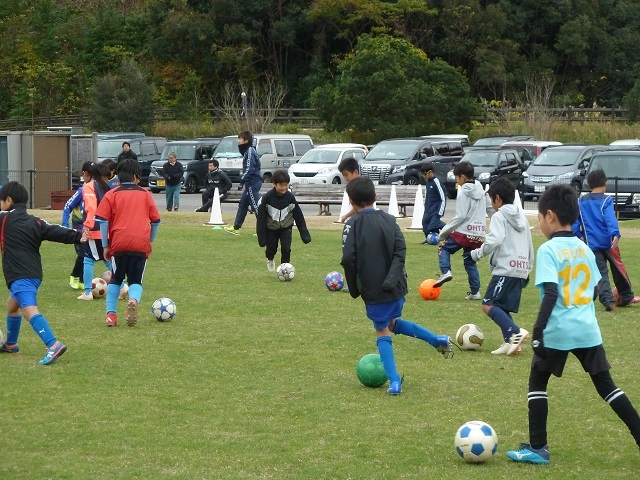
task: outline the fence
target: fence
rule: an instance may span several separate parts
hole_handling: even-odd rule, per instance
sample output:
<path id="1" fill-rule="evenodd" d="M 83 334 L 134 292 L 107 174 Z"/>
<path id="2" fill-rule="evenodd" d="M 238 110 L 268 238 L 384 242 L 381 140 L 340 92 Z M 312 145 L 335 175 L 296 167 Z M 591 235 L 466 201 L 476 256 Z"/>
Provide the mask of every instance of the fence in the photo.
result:
<path id="1" fill-rule="evenodd" d="M 24 185 L 29 194 L 28 208 L 43 208 L 62 209 L 65 200 L 71 196 L 72 176 L 69 171 L 37 170 L 5 170 L 0 172 L 0 176 L 3 185 L 9 181 L 16 181 Z"/>

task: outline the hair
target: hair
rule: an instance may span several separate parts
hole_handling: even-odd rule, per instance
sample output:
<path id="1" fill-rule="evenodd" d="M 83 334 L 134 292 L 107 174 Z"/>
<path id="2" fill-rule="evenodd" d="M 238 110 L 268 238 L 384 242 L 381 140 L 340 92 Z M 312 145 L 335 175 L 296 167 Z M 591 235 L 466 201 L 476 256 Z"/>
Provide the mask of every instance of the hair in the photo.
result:
<path id="1" fill-rule="evenodd" d="M 213 164 L 217 169 L 219 166 L 219 161 L 215 159 L 213 159 L 209 161 L 209 164 Z"/>
<path id="2" fill-rule="evenodd" d="M 606 186 L 607 182 L 607 178 L 605 172 L 601 169 L 597 169 L 590 172 L 587 176 L 587 183 L 590 189 Z"/>
<path id="3" fill-rule="evenodd" d="M 90 172 L 92 166 L 96 164 L 95 163 L 91 161 L 85 161 L 82 166 L 81 169 L 82 172 Z"/>
<path id="4" fill-rule="evenodd" d="M 168 157 L 172 157 L 176 158 L 177 161 L 177 156 L 175 152 L 171 151 L 173 152 L 169 152 L 168 156 L 166 157 L 170 158 Z"/>
<path id="5" fill-rule="evenodd" d="M 495 200 L 496 196 L 499 196 L 504 204 L 514 204 L 516 190 L 512 182 L 505 178 L 502 177 L 495 180 L 490 186 L 488 192 L 489 197 L 493 200 Z"/>
<path id="6" fill-rule="evenodd" d="M 338 166 L 338 170 L 342 173 L 345 171 L 350 172 L 359 172 L 360 169 L 358 161 L 353 157 L 347 157 L 342 160 Z"/>
<path id="7" fill-rule="evenodd" d="M 556 184 L 551 186 L 543 193 L 538 202 L 538 212 L 544 215 L 549 210 L 555 213 L 561 225 L 571 225 L 575 222 L 579 215 L 578 197 L 574 189 L 567 185 Z"/>
<path id="8" fill-rule="evenodd" d="M 272 180 L 273 184 L 282 183 L 290 183 L 290 176 L 287 171 L 282 169 L 278 169 L 273 172 L 272 176 Z"/>
<path id="9" fill-rule="evenodd" d="M 464 176 L 468 179 L 474 179 L 474 165 L 469 162 L 465 161 L 461 161 L 455 166 L 453 170 L 454 176 Z"/>
<path id="10" fill-rule="evenodd" d="M 92 180 L 94 180 L 102 194 L 103 195 L 110 189 L 108 185 L 105 181 L 103 177 L 109 175 L 109 173 L 103 165 L 95 163 L 92 163 L 89 170 L 82 170 L 88 172 Z M 107 172 L 105 175 L 105 170 Z"/>
<path id="11" fill-rule="evenodd" d="M 116 170 L 117 163 L 112 159 L 108 158 L 110 159 L 105 159 L 101 164 L 101 165 L 106 166 L 109 170 L 111 172 Z"/>
<path id="12" fill-rule="evenodd" d="M 238 138 L 245 140 L 251 145 L 253 144 L 253 135 L 248 131 L 243 131 L 238 134 Z"/>
<path id="13" fill-rule="evenodd" d="M 125 145 L 128 145 L 130 148 L 130 143 L 128 141 L 124 141 L 122 144 L 123 149 Z"/>
<path id="14" fill-rule="evenodd" d="M 117 169 L 117 174 L 119 179 L 121 183 L 129 182 L 133 182 L 135 175 L 140 179 L 141 173 L 141 169 L 140 165 L 136 160 L 130 159 L 126 159 L 118 164 Z"/>
<path id="15" fill-rule="evenodd" d="M 425 163 L 421 166 L 420 170 L 422 174 L 425 174 L 430 171 L 434 171 L 434 167 L 432 162 L 429 162 Z"/>
<path id="16" fill-rule="evenodd" d="M 371 180 L 367 177 L 357 177 L 347 183 L 346 192 L 352 203 L 360 207 L 371 205 L 375 202 L 376 198 L 375 186 Z"/>
<path id="17" fill-rule="evenodd" d="M 10 196 L 15 204 L 26 204 L 29 198 L 28 192 L 24 186 L 19 183 L 15 181 L 11 181 L 6 184 L 0 189 L 0 200 L 6 200 Z"/>

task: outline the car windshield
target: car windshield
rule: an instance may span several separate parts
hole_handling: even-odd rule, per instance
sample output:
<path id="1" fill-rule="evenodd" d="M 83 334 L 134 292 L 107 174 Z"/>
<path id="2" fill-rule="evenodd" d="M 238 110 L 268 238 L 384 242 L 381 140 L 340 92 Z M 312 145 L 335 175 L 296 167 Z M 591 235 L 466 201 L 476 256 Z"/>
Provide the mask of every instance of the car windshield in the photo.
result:
<path id="1" fill-rule="evenodd" d="M 238 158 L 242 156 L 239 152 L 238 148 L 237 137 L 226 137 L 221 140 L 216 149 L 215 153 L 214 158 Z"/>
<path id="2" fill-rule="evenodd" d="M 477 167 L 492 167 L 496 165 L 499 154 L 498 152 L 472 151 L 464 156 L 463 160 L 468 162 Z"/>
<path id="3" fill-rule="evenodd" d="M 311 149 L 301 157 L 298 163 L 311 164 L 333 164 L 337 163 L 341 151 L 334 150 L 322 149 Z"/>
<path id="4" fill-rule="evenodd" d="M 534 160 L 533 165 L 538 166 L 573 166 L 581 151 L 577 150 L 566 150 L 554 148 L 549 148 L 543 152 Z"/>
<path id="5" fill-rule="evenodd" d="M 364 159 L 364 161 L 395 160 L 402 160 L 409 159 L 413 154 L 416 148 L 417 144 L 412 142 L 381 142 L 374 147 L 367 155 Z"/>
<path id="6" fill-rule="evenodd" d="M 115 158 L 123 151 L 122 146 L 123 141 L 119 140 L 98 140 L 98 158 Z"/>
<path id="7" fill-rule="evenodd" d="M 631 179 L 636 179 L 640 178 L 640 155 L 604 155 L 593 157 L 590 167 L 590 172 L 601 168 L 604 172 L 608 179 L 618 178 Z"/>
<path id="8" fill-rule="evenodd" d="M 166 144 L 161 155 L 161 160 L 167 162 L 169 153 L 174 152 L 178 161 L 183 160 L 193 160 L 195 157 L 196 144 Z"/>
<path id="9" fill-rule="evenodd" d="M 475 147 L 484 147 L 499 146 L 507 141 L 509 137 L 493 137 L 491 138 L 482 138 L 477 140 L 473 145 Z"/>

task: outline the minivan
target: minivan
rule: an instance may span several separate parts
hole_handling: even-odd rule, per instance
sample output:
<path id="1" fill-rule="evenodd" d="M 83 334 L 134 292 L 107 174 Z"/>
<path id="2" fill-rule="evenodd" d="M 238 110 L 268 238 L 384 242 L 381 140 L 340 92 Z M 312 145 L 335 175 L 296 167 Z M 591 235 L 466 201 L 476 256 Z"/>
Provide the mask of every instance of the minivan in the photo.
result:
<path id="1" fill-rule="evenodd" d="M 166 137 L 144 137 L 122 138 L 112 138 L 99 139 L 97 143 L 98 153 L 98 164 L 109 158 L 115 160 L 122 151 L 122 144 L 127 141 L 130 145 L 131 151 L 135 153 L 140 164 L 142 173 L 140 180 L 140 186 L 148 186 L 148 179 L 152 162 L 159 160 L 164 147 L 167 142 Z"/>
<path id="2" fill-rule="evenodd" d="M 314 147 L 311 137 L 307 135 L 295 134 L 254 134 L 254 145 L 260 158 L 261 170 L 264 182 L 270 183 L 273 172 L 277 169 L 287 169 L 294 164 L 308 151 Z M 242 156 L 238 150 L 237 135 L 230 135 L 222 138 L 214 156 L 219 162 L 219 168 L 228 175 L 232 182 L 239 182 L 242 174 Z"/>
<path id="3" fill-rule="evenodd" d="M 167 142 L 162 152 L 160 160 L 153 162 L 151 166 L 151 171 L 149 177 L 149 187 L 152 193 L 157 193 L 166 188 L 165 181 L 162 170 L 164 165 L 168 160 L 168 154 L 175 151 L 177 159 L 182 165 L 184 169 L 184 173 L 182 181 L 182 187 L 186 193 L 197 193 L 200 189 L 205 187 L 205 181 L 209 162 L 212 158 L 217 145 L 220 143 L 221 138 L 197 138 L 199 139 Z"/>

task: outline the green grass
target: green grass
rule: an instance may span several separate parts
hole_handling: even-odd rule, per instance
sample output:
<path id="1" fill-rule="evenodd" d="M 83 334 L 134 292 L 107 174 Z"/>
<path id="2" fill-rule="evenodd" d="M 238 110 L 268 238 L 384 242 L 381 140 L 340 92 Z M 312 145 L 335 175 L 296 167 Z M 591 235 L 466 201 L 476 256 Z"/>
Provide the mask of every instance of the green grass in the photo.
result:
<path id="1" fill-rule="evenodd" d="M 80 302 L 67 283 L 74 256 L 73 246 L 46 243 L 42 248 L 45 278 L 39 297 L 40 308 L 69 351 L 51 368 L 37 365 L 45 350 L 29 325 L 23 324 L 19 355 L 0 354 L 1 394 L 0 478 L 33 479 L 166 479 L 417 479 L 434 478 L 523 479 L 633 478 L 640 467 L 640 453 L 627 430 L 595 390 L 575 359 L 569 362 L 563 378 L 551 380 L 549 431 L 552 463 L 546 467 L 518 465 L 507 460 L 504 453 L 527 439 L 527 382 L 531 351 L 528 344 L 521 355 L 510 359 L 489 354 L 502 342 L 498 328 L 481 312 L 479 303 L 462 300 L 467 288 L 461 257 L 453 256 L 453 278 L 437 301 L 423 301 L 417 291 L 420 281 L 438 275 L 436 247 L 418 245 L 422 234 L 406 231 L 410 290 L 403 316 L 440 333 L 454 334 L 460 324 L 474 322 L 486 333 L 485 348 L 480 352 L 458 352 L 452 360 L 444 360 L 434 349 L 415 339 L 394 336 L 397 365 L 405 380 L 401 397 L 387 396 L 386 388 L 372 389 L 361 386 L 355 376 L 355 365 L 364 354 L 376 352 L 375 336 L 360 299 L 324 288 L 324 274 L 339 268 L 341 229 L 325 219 L 309 218 L 313 242 L 304 246 L 295 232 L 292 259 L 298 274 L 291 283 L 280 282 L 266 270 L 264 255 L 251 231 L 251 217 L 239 237 L 201 225 L 201 215 L 166 214 L 146 270 L 139 325 L 126 328 L 123 301 L 118 305 L 122 326 L 110 329 L 104 326 L 104 301 Z M 638 305 L 608 313 L 598 303 L 597 310 L 615 381 L 640 408 L 640 361 L 636 341 Z M 496 458 L 482 466 L 466 465 L 453 450 L 453 437 L 459 425 L 474 418 L 486 421 L 496 429 L 500 444 Z M 621 248 L 632 279 L 640 281 L 640 237 L 639 222 L 625 222 Z M 173 322 L 159 323 L 150 314 L 150 304 L 161 295 L 174 299 L 179 311 Z M 526 288 L 517 322 L 529 329 L 534 323 L 538 305 L 537 289 Z M 490 275 L 485 260 L 479 264 L 484 288 Z M 60 212 L 40 213 L 56 220 Z M 543 239 L 535 234 L 536 247 Z"/>

